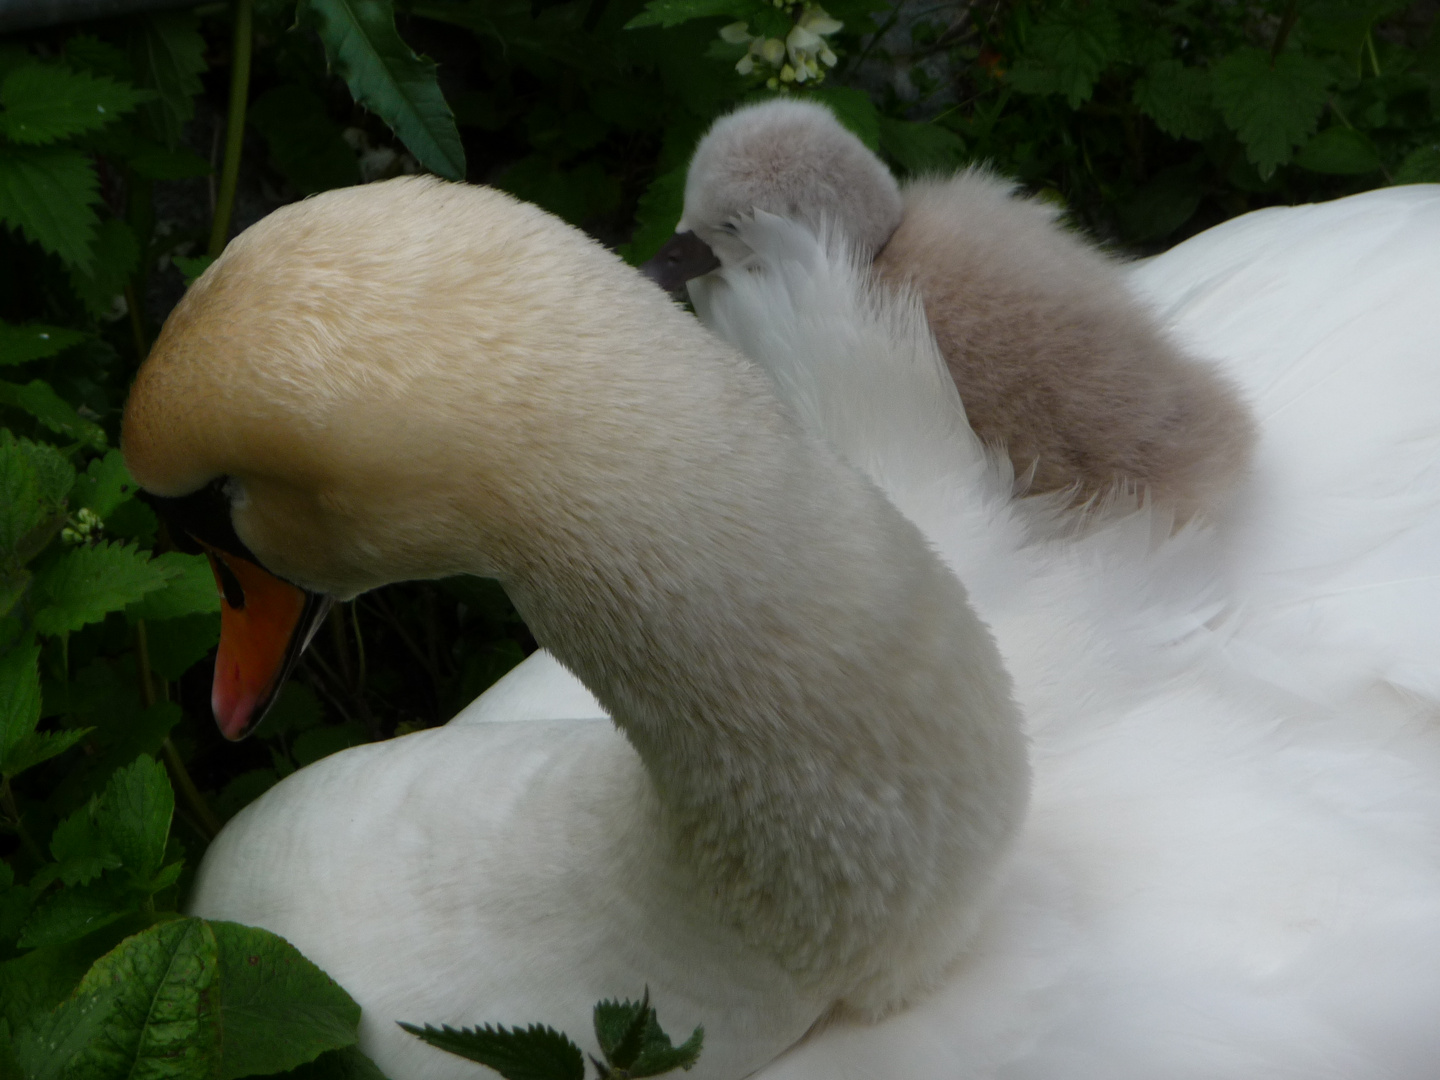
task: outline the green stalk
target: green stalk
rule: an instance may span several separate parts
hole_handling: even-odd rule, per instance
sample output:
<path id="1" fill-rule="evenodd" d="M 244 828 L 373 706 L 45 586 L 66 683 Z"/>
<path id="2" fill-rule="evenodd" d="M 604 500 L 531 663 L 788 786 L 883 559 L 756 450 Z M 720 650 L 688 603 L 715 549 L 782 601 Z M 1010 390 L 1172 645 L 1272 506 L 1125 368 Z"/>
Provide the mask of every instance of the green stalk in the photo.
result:
<path id="1" fill-rule="evenodd" d="M 1272 67 L 1281 53 L 1296 22 L 1298 17 L 1299 0 L 1290 0 L 1282 16 L 1275 40 L 1270 51 L 1270 62 Z"/>
<path id="2" fill-rule="evenodd" d="M 233 210 L 243 143 L 250 76 L 253 33 L 253 0 L 234 0 L 235 21 L 232 39 L 231 76 L 225 151 L 208 252 L 211 257 L 218 257 L 227 242 Z"/>
<path id="3" fill-rule="evenodd" d="M 0 780 L 0 802 L 11 819 L 14 828 L 25 850 L 38 865 L 47 862 L 44 854 L 31 836 L 24 824 L 8 778 L 3 776 Z"/>
<path id="4" fill-rule="evenodd" d="M 171 775 L 172 782 L 194 815 L 206 840 L 213 840 L 223 825 L 210 808 L 194 782 L 176 748 L 167 736 L 161 742 L 162 755 Z M 136 662 L 139 672 L 142 701 L 146 708 L 152 707 L 158 700 L 149 660 L 147 634 L 144 619 L 137 619 L 135 625 Z"/>

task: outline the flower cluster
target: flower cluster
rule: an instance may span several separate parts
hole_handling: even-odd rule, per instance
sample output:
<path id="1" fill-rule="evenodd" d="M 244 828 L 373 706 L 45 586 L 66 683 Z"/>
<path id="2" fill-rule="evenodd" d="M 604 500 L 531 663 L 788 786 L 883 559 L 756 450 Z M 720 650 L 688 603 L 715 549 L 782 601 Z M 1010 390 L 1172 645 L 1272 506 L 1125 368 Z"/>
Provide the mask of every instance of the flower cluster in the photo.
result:
<path id="1" fill-rule="evenodd" d="M 62 529 L 60 534 L 62 542 L 70 546 L 77 546 L 88 543 L 97 538 L 102 526 L 101 518 L 88 508 L 81 508 L 70 519 L 66 527 Z"/>
<path id="2" fill-rule="evenodd" d="M 736 22 L 721 29 L 720 36 L 729 44 L 748 44 L 748 51 L 735 66 L 740 75 L 749 75 L 756 70 L 757 62 L 776 72 L 767 81 L 767 86 L 776 90 L 783 84 L 819 83 L 824 77 L 823 67 L 833 67 L 838 59 L 824 39 L 842 29 L 843 25 L 814 3 L 788 3 L 784 0 L 774 0 L 775 5 L 792 14 L 799 8 L 800 14 L 785 39 L 751 34 L 747 22 Z"/>

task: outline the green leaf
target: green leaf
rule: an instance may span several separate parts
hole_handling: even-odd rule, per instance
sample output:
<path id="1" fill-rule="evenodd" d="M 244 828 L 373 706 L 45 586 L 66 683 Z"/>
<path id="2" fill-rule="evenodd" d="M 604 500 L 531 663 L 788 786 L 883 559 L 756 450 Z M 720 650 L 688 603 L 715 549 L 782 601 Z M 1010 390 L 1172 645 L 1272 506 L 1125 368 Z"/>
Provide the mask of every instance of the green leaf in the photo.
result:
<path id="1" fill-rule="evenodd" d="M 1141 111 L 1155 121 L 1160 130 L 1177 139 L 1203 140 L 1214 132 L 1217 119 L 1211 96 L 1210 78 L 1204 71 L 1187 67 L 1180 60 L 1166 59 L 1150 66 L 1145 75 L 1136 81 L 1132 100 Z"/>
<path id="2" fill-rule="evenodd" d="M 219 1080 L 284 1071 L 315 1059 L 319 1054 L 355 1044 L 361 1009 L 340 986 L 284 939 L 263 929 L 219 921 L 210 923 L 219 950 L 221 1016 L 224 1033 L 224 1053 Z"/>
<path id="3" fill-rule="evenodd" d="M 1440 143 L 1433 143 L 1414 150 L 1402 161 L 1395 174 L 1395 184 L 1404 184 L 1440 182 Z"/>
<path id="4" fill-rule="evenodd" d="M 65 888 L 46 897 L 37 904 L 24 924 L 17 943 L 23 948 L 52 947 L 75 941 L 135 911 L 142 895 L 116 881 L 104 879 L 87 885 Z"/>
<path id="5" fill-rule="evenodd" d="M 422 1028 L 402 1022 L 400 1027 L 431 1045 L 487 1066 L 508 1080 L 583 1080 L 585 1071 L 581 1049 L 564 1035 L 547 1026 L 531 1025 L 524 1029 L 508 1029 L 503 1026 L 455 1029 L 445 1025 L 438 1029 L 427 1024 Z"/>
<path id="6" fill-rule="evenodd" d="M 1009 75 L 1010 82 L 1023 93 L 1040 94 L 1064 94 L 1072 110 L 1091 98 L 1095 81 L 1104 70 L 1121 57 L 1122 41 L 1119 24 L 1112 9 L 1100 0 L 1087 3 L 1067 2 L 1047 12 L 1036 26 L 1024 51 L 1017 59 Z"/>
<path id="7" fill-rule="evenodd" d="M 867 148 L 876 152 L 880 147 L 880 118 L 873 101 L 862 91 L 850 88 L 823 86 L 811 92 L 809 96 L 830 108 L 842 125 L 858 137 Z"/>
<path id="8" fill-rule="evenodd" d="M 920 123 L 881 117 L 879 121 L 880 149 L 905 172 L 915 174 L 931 171 L 952 171 L 962 162 L 964 155 L 964 143 L 960 137 L 947 129 L 932 123 Z"/>
<path id="9" fill-rule="evenodd" d="M 1315 131 L 1332 78 L 1324 63 L 1296 53 L 1283 53 L 1271 64 L 1268 52 L 1245 46 L 1218 62 L 1211 74 L 1214 97 L 1228 126 L 1235 132 L 1245 146 L 1248 159 L 1257 167 L 1262 178 L 1268 178 L 1276 168 L 1290 160 L 1294 149 Z"/>
<path id="10" fill-rule="evenodd" d="M 159 93 L 159 100 L 142 108 L 155 134 L 169 147 L 174 148 L 180 143 L 183 126 L 194 116 L 194 99 L 204 90 L 199 76 L 208 68 L 204 56 L 205 42 L 198 29 L 198 20 L 192 12 L 170 12 L 148 16 L 139 21 L 132 39 L 131 49 L 138 83 Z"/>
<path id="11" fill-rule="evenodd" d="M 1337 126 L 1321 132 L 1303 146 L 1296 156 L 1295 163 L 1301 167 L 1319 173 L 1346 175 L 1357 175 L 1376 171 L 1381 168 L 1381 159 L 1372 142 L 1362 133 L 1352 128 Z"/>
<path id="12" fill-rule="evenodd" d="M 12 768 L 12 759 L 17 749 L 32 735 L 39 720 L 41 703 L 38 665 L 39 649 L 37 645 L 15 647 L 0 657 L 0 773 L 12 777 L 18 770 Z"/>
<path id="13" fill-rule="evenodd" d="M 355 1045 L 326 1052 L 313 1061 L 300 1066 L 286 1074 L 285 1080 L 386 1080 L 385 1076 L 368 1056 Z"/>
<path id="14" fill-rule="evenodd" d="M 1117 213 L 1129 239 L 1142 242 L 1160 239 L 1170 235 L 1194 215 L 1205 189 L 1192 169 L 1182 166 L 1162 171 L 1117 206 Z"/>
<path id="15" fill-rule="evenodd" d="M 163 863 L 174 806 L 173 792 L 164 766 L 149 757 L 141 756 L 128 766 L 117 771 L 96 801 L 94 812 L 95 825 L 134 882 L 142 884 L 154 876 Z"/>
<path id="16" fill-rule="evenodd" d="M 649 0 L 644 11 L 627 22 L 624 29 L 632 29 L 654 26 L 669 28 L 694 19 L 721 16 L 740 18 L 753 15 L 759 5 L 748 0 Z"/>
<path id="17" fill-rule="evenodd" d="M 89 509 L 102 519 L 107 518 L 120 503 L 131 497 L 139 487 L 128 472 L 121 452 L 112 449 L 89 463 L 85 473 L 77 477 L 73 490 L 75 506 Z"/>
<path id="18" fill-rule="evenodd" d="M 220 612 L 219 590 L 207 558 L 202 555 L 192 555 L 171 551 L 154 558 L 150 564 L 166 575 L 165 587 L 149 593 L 126 610 L 130 619 L 165 620 L 196 614 L 211 614 Z"/>
<path id="19" fill-rule="evenodd" d="M 620 254 L 633 265 L 638 265 L 653 256 L 673 233 L 683 210 L 685 180 L 688 169 L 683 165 L 657 176 L 639 200 L 637 206 L 637 226 L 630 242 L 620 248 Z"/>
<path id="20" fill-rule="evenodd" d="M 594 1010 L 594 1027 L 597 1039 L 609 1065 L 631 1078 L 649 1077 L 679 1069 L 689 1070 L 697 1061 L 703 1045 L 703 1028 L 697 1027 L 688 1040 L 679 1047 L 673 1046 L 669 1037 L 660 1026 L 655 1009 L 649 1004 L 648 988 L 639 1002 L 609 1000 L 598 1003 Z"/>
<path id="21" fill-rule="evenodd" d="M 0 366 L 18 364 L 54 355 L 86 339 L 90 335 L 78 330 L 39 324 L 12 326 L 0 323 Z"/>
<path id="22" fill-rule="evenodd" d="M 193 257 L 172 256 L 172 260 L 180 270 L 186 286 L 193 284 L 215 260 L 215 256 L 205 255 Z"/>
<path id="23" fill-rule="evenodd" d="M 98 77 L 51 64 L 23 67 L 11 73 L 0 86 L 0 132 L 14 143 L 35 145 L 48 143 L 105 126 L 155 95 L 104 77 Z"/>
<path id="24" fill-rule="evenodd" d="M 376 113 L 385 121 L 424 167 L 443 177 L 459 181 L 465 176 L 465 155 L 454 118 L 437 84 L 435 63 L 417 56 L 396 33 L 393 10 L 389 0 L 301 0 L 299 16 L 313 24 L 321 37 L 329 64 L 345 79 L 356 102 Z"/>
<path id="25" fill-rule="evenodd" d="M 56 732 L 37 732 L 19 744 L 13 751 L 7 764 L 7 768 L 11 775 L 17 775 L 43 762 L 59 755 L 85 738 L 92 729 L 87 728 Z"/>
<path id="26" fill-rule="evenodd" d="M 71 266 L 87 270 L 95 259 L 90 246 L 98 221 L 93 205 L 98 199 L 98 180 L 89 156 L 78 150 L 61 147 L 7 147 L 0 157 L 0 220 Z"/>
<path id="27" fill-rule="evenodd" d="M 76 479 L 75 471 L 66 458 L 57 448 L 47 443 L 36 443 L 22 438 L 15 440 L 15 445 L 28 461 L 37 480 L 37 488 L 42 505 L 46 513 L 59 508 L 72 489 Z"/>
<path id="28" fill-rule="evenodd" d="M 217 646 L 220 636 L 220 619 L 218 614 L 199 614 L 146 623 L 151 668 L 160 677 L 170 681 L 176 681 Z"/>
<path id="29" fill-rule="evenodd" d="M 7 431 L 0 435 L 0 558 L 14 551 L 25 537 L 42 522 L 45 515 L 35 468 L 12 434 Z"/>
<path id="30" fill-rule="evenodd" d="M 133 545 L 103 542 L 92 547 L 79 547 L 65 552 L 36 574 L 35 592 L 41 605 L 35 616 L 35 626 L 41 633 L 55 635 L 75 630 L 118 610 L 165 585 L 169 575 Z"/>
<path id="31" fill-rule="evenodd" d="M 52 835 L 50 851 L 58 864 L 54 876 L 69 886 L 88 884 L 106 870 L 119 868 L 122 862 L 94 820 L 94 802 L 77 810 L 57 825 Z"/>
<path id="32" fill-rule="evenodd" d="M 323 100 L 304 86 L 288 82 L 264 94 L 251 105 L 248 113 L 249 121 L 265 138 L 274 164 L 299 194 L 303 195 L 360 183 L 361 177 L 355 153 L 345 141 L 339 129 L 330 119 Z"/>
<path id="33" fill-rule="evenodd" d="M 57 395 L 47 382 L 40 380 L 34 380 L 23 385 L 0 381 L 0 404 L 19 409 L 35 417 L 49 430 L 96 448 L 103 448 L 106 443 L 104 431 L 96 424 L 80 416 L 73 406 Z"/>
<path id="34" fill-rule="evenodd" d="M 103 317 L 116 308 L 116 300 L 139 265 L 140 245 L 128 224 L 116 218 L 107 218 L 100 224 L 92 247 L 93 261 L 88 270 L 71 269 L 70 278 L 72 286 L 91 314 L 98 318 Z"/>
<path id="35" fill-rule="evenodd" d="M 84 1080 L 114 1077 L 184 1080 L 215 1076 L 221 1062 L 221 1034 L 213 993 L 218 975 L 218 951 L 212 930 L 202 919 L 183 919 L 163 923 L 127 939 L 96 963 L 86 975 L 75 994 L 46 1018 L 16 1033 L 15 1054 L 30 1080 Z"/>

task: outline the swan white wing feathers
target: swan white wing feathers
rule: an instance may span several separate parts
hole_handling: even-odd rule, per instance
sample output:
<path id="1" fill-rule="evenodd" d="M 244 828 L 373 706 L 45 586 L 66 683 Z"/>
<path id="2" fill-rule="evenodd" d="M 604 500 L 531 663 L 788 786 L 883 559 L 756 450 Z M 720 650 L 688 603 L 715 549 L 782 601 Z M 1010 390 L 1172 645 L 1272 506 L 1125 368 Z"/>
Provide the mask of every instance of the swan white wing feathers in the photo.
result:
<path id="1" fill-rule="evenodd" d="M 515 721 L 564 719 L 577 720 L 609 720 L 607 714 L 591 692 L 548 651 L 541 649 L 508 672 L 448 722 L 451 726 Z"/>
<path id="2" fill-rule="evenodd" d="M 883 487 L 951 561 L 997 636 L 1028 718 L 1036 772 L 1029 824 L 975 947 L 936 994 L 876 1027 L 835 1024 L 764 1071 L 767 1078 L 1018 1078 L 1082 1080 L 1428 1077 L 1440 1055 L 1440 1036 L 1430 1019 L 1440 1007 L 1440 751 L 1435 709 L 1372 678 L 1343 701 L 1326 701 L 1265 665 L 1267 648 L 1235 592 L 1234 522 L 1172 531 L 1170 521 L 1148 509 L 1103 519 L 1084 535 L 1058 538 L 1035 526 L 1032 507 L 1010 501 L 1005 475 L 987 464 L 936 376 L 939 358 L 909 299 L 876 294 L 849 257 L 779 219 L 759 218 L 746 240 L 762 257 L 745 272 L 724 274 L 698 300 L 702 315 L 774 373 L 783 398 Z M 1260 533 L 1287 523 L 1261 517 L 1249 522 Z M 1411 521 L 1424 521 L 1424 491 Z M 1284 552 L 1284 531 L 1267 550 Z M 1434 548 L 1417 565 L 1435 566 Z"/>
<path id="3" fill-rule="evenodd" d="M 1375 676 L 1440 703 L 1440 410 L 1440 186 L 1418 185 L 1372 192 L 1321 205 L 1260 211 L 1216 227 L 1135 268 L 1130 280 L 1188 348 L 1221 364 L 1250 400 L 1262 424 L 1251 475 L 1222 521 L 1227 533 L 1222 572 L 1232 593 L 1244 599 L 1243 622 L 1272 679 L 1286 670 L 1291 687 L 1325 699 L 1358 692 Z"/>

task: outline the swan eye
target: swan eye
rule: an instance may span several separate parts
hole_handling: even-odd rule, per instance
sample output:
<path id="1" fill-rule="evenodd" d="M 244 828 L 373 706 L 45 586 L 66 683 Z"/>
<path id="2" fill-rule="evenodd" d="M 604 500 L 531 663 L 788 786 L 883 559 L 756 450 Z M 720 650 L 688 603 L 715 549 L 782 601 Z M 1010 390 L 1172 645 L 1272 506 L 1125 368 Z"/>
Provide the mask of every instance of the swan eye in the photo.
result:
<path id="1" fill-rule="evenodd" d="M 732 235 L 738 235 L 738 225 L 733 222 L 727 222 L 721 225 L 722 230 Z"/>

